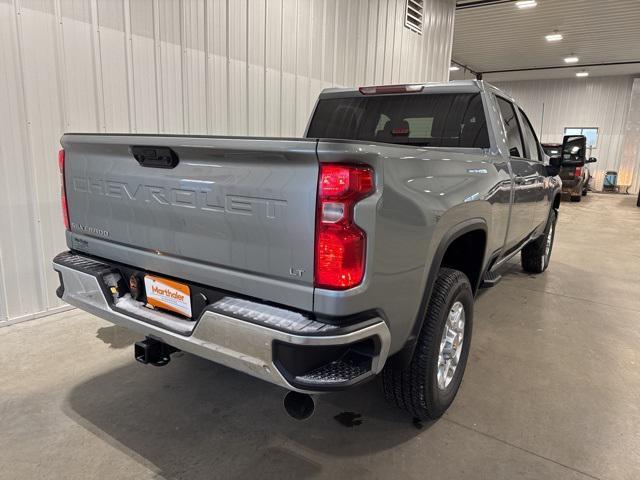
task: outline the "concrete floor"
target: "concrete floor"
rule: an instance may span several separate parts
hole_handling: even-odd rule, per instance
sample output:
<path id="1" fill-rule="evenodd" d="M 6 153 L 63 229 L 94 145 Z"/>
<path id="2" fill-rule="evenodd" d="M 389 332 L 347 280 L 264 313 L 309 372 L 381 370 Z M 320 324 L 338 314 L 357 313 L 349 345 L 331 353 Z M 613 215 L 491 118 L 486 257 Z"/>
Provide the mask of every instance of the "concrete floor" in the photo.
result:
<path id="1" fill-rule="evenodd" d="M 77 310 L 0 329 L 0 478 L 10 480 L 44 478 L 77 479 L 350 478 L 584 479 L 640 479 L 640 213 L 632 197 L 589 195 L 581 204 L 563 203 L 551 265 L 545 274 L 535 277 L 523 273 L 514 261 L 501 283 L 478 297 L 471 355 L 462 388 L 450 411 L 440 421 L 416 427 L 411 418 L 386 406 L 374 382 L 356 390 L 321 397 L 315 417 L 303 423 L 288 419 L 281 407 L 283 390 L 189 355 L 182 355 L 165 368 L 144 367 L 132 359 L 132 343 L 138 339 L 122 329 Z M 356 412 L 361 423 L 348 428 L 333 418 L 342 412 Z"/>

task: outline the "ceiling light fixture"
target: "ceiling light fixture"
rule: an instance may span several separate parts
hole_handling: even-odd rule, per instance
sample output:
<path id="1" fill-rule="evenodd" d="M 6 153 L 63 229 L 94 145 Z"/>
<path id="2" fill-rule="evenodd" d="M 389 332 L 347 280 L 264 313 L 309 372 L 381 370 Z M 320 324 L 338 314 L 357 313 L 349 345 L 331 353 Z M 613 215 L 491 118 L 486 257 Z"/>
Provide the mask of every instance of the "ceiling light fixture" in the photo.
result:
<path id="1" fill-rule="evenodd" d="M 557 32 L 554 32 L 554 33 L 546 35 L 545 37 L 547 42 L 555 42 L 559 41 L 563 39 L 563 35 Z"/>
<path id="2" fill-rule="evenodd" d="M 455 65 L 452 65 L 449 67 L 449 71 L 457 71 L 461 69 L 459 67 Z"/>
<path id="3" fill-rule="evenodd" d="M 585 71 L 581 71 L 576 73 L 576 77 L 587 77 L 589 76 L 589 72 Z"/>
<path id="4" fill-rule="evenodd" d="M 565 57 L 564 60 L 565 63 L 576 63 L 580 60 L 579 59 L 577 56 L 571 55 L 572 56 Z"/>
<path id="5" fill-rule="evenodd" d="M 537 1 L 535 0 L 520 0 L 515 2 L 516 6 L 520 9 L 525 9 L 532 8 L 537 6 Z"/>

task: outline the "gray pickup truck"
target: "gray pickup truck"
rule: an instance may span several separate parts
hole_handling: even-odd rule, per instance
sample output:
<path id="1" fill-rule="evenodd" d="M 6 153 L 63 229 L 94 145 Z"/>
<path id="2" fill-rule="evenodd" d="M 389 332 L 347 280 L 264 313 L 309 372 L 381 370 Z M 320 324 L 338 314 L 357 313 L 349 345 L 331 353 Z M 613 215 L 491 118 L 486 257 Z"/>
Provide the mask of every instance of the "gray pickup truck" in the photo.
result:
<path id="1" fill-rule="evenodd" d="M 546 157 L 524 112 L 505 93 L 481 81 L 420 84 L 323 90 L 303 138 L 267 138 L 110 134 L 64 134 L 59 159 L 62 182 L 62 203 L 68 249 L 52 261 L 61 281 L 57 293 L 67 303 L 137 332 L 145 338 L 135 345 L 135 357 L 144 364 L 165 365 L 176 350 L 186 351 L 289 389 L 284 405 L 296 418 L 308 417 L 314 406 L 309 394 L 351 388 L 380 374 L 384 393 L 390 402 L 421 419 L 440 417 L 453 401 L 461 382 L 470 347 L 474 297 L 479 289 L 496 283 L 500 265 L 520 252 L 524 271 L 539 273 L 548 267 L 560 197 L 559 163 Z"/>

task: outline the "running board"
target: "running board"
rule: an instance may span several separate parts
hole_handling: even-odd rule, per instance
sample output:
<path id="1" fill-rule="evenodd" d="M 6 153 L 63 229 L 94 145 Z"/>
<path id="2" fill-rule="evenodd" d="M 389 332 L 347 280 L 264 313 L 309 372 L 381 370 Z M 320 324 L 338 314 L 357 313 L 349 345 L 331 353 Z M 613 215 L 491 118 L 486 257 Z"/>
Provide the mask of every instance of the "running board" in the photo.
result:
<path id="1" fill-rule="evenodd" d="M 481 283 L 480 288 L 490 288 L 494 286 L 500 282 L 502 278 L 502 275 L 496 273 L 488 270 L 485 274 Z"/>

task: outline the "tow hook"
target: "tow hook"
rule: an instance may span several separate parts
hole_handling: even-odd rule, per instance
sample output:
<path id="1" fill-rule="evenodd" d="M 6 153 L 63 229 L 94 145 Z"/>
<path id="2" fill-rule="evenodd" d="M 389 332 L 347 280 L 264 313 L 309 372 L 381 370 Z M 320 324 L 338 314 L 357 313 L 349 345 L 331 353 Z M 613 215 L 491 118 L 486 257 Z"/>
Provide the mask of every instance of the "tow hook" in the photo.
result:
<path id="1" fill-rule="evenodd" d="M 177 349 L 162 342 L 149 337 L 147 337 L 142 341 L 136 342 L 134 348 L 134 356 L 137 361 L 144 364 L 150 364 L 154 366 L 164 366 L 169 363 L 171 354 L 180 351 Z"/>

